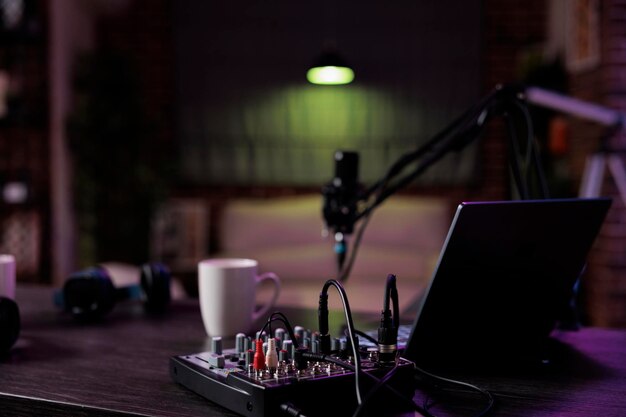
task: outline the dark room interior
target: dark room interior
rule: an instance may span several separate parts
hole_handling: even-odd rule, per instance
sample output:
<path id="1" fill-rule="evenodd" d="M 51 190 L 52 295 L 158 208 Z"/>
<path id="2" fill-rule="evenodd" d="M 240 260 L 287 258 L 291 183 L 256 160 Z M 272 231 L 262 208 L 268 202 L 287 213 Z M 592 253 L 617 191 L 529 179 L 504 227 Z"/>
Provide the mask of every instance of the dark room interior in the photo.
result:
<path id="1" fill-rule="evenodd" d="M 474 317 L 515 309 L 524 324 L 550 310 L 547 332 L 558 339 L 559 356 L 577 363 L 509 377 L 484 370 L 448 369 L 407 354 L 394 362 L 397 378 L 404 378 L 403 361 L 414 362 L 483 388 L 421 395 L 418 383 L 412 412 L 402 414 L 404 393 L 377 387 L 362 400 L 354 381 L 328 390 L 349 398 L 336 415 L 481 415 L 483 404 L 491 415 L 621 415 L 626 404 L 619 393 L 625 387 L 626 305 L 626 173 L 623 152 L 626 136 L 626 0 L 426 1 L 219 2 L 196 0 L 0 0 L 0 263 L 10 259 L 10 284 L 0 283 L 0 308 L 0 332 L 16 332 L 0 349 L 0 415 L 198 415 L 206 408 L 208 415 L 319 415 L 316 407 L 272 409 L 274 386 L 266 385 L 266 409 L 260 412 L 256 400 L 228 402 L 229 394 L 196 382 L 187 352 L 208 351 L 193 359 L 222 370 L 221 341 L 207 323 L 202 265 L 208 261 L 253 259 L 258 267 L 257 281 L 279 280 L 276 294 L 267 283 L 251 289 L 252 304 L 277 305 L 315 327 L 325 282 L 337 280 L 348 295 L 358 324 L 381 321 L 381 301 L 397 286 L 394 319 L 409 323 L 426 311 L 448 270 L 444 267 L 463 221 L 458 208 L 465 202 L 515 202 L 549 200 L 612 199 L 606 216 L 595 209 L 557 215 L 553 222 L 519 217 L 519 224 L 502 224 L 497 244 L 488 243 L 490 226 L 469 242 L 458 259 L 471 265 L 470 252 L 489 270 L 462 274 L 467 279 L 505 278 L 516 261 L 515 282 L 494 285 L 478 298 L 479 285 L 449 284 L 445 312 L 456 315 L 453 304 L 470 310 L 452 321 L 482 343 L 506 332 Z M 69 286 L 80 279 L 91 292 L 103 273 L 112 298 L 142 299 L 151 313 L 168 303 L 170 311 L 147 317 L 140 303 L 127 302 L 102 307 L 100 297 L 80 308 L 102 308 L 108 317 L 73 320 Z M 329 78 L 316 85 L 309 69 L 322 62 L 325 68 L 349 67 L 354 78 L 345 83 Z M 330 293 L 331 330 L 346 327 L 346 355 L 351 355 L 350 327 L 342 314 L 342 298 Z M 563 292 L 542 275 L 524 278 L 523 271 L 569 272 Z M 517 334 L 505 343 L 516 354 L 537 347 Z M 167 303 L 145 288 L 167 274 Z M 454 355 L 463 358 L 475 351 L 454 340 Z M 104 361 L 81 355 L 90 348 L 107 351 Z M 224 329 L 225 347 L 245 342 Z M 308 344 L 324 330 L 293 335 Z M 291 387 L 289 404 L 308 401 Z M 516 322 L 506 313 L 495 322 L 500 328 Z M 97 400 L 85 399 L 114 386 L 110 393 Z M 230 298 L 229 311 L 246 309 Z M 376 356 L 385 354 L 380 331 Z M 54 362 L 70 361 L 59 368 L 46 361 L 48 353 Z M 541 247 L 509 236 L 528 236 Z M 47 380 L 40 392 L 33 388 L 39 378 Z M 10 320 L 18 306 L 17 330 Z M 499 225 L 497 215 L 483 221 Z M 88 383 L 95 389 L 77 394 Z M 557 293 L 563 300 L 544 300 Z M 572 265 L 559 267 L 561 257 Z"/>

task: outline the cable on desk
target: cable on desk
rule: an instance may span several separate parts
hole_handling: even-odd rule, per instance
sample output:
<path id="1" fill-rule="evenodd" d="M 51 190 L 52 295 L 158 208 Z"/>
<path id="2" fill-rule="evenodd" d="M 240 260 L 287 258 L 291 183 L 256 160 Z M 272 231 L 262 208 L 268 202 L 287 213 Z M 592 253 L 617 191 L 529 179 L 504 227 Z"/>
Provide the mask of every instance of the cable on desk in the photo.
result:
<path id="1" fill-rule="evenodd" d="M 394 376 L 398 370 L 399 362 L 396 362 L 395 366 L 392 368 L 372 387 L 363 400 L 362 404 L 359 405 L 351 417 L 358 417 L 365 409 L 368 403 L 381 388 Z"/>
<path id="2" fill-rule="evenodd" d="M 291 403 L 284 403 L 280 405 L 279 409 L 281 410 L 284 415 L 291 417 L 307 417 L 303 414 L 302 414 L 301 410 L 296 407 Z"/>
<path id="3" fill-rule="evenodd" d="M 415 367 L 416 372 L 434 380 L 452 385 L 460 386 L 477 392 L 486 398 L 488 404 L 477 414 L 473 415 L 473 417 L 481 417 L 487 415 L 492 409 L 495 401 L 492 394 L 488 391 L 477 386 L 463 381 L 460 381 L 443 377 L 430 373 L 416 366 Z M 435 404 L 428 404 L 428 398 L 425 398 L 424 405 L 425 415 L 429 417 L 437 417 L 428 410 Z M 435 388 L 440 388 L 435 385 L 434 385 Z"/>
<path id="4" fill-rule="evenodd" d="M 455 380 L 439 376 L 426 371 L 414 365 L 416 372 L 426 376 L 431 379 L 453 385 L 461 386 L 477 392 L 482 395 L 487 399 L 487 404 L 484 409 L 474 416 L 472 417 L 481 417 L 487 415 L 493 407 L 495 401 L 492 394 L 488 391 L 477 386 L 463 381 Z M 377 340 L 368 334 L 357 329 L 355 329 L 355 333 L 375 344 L 378 344 Z M 428 404 L 426 399 L 422 408 L 425 416 L 432 417 L 437 417 L 429 411 L 433 404 Z M 380 389 L 380 387 L 374 386 L 376 390 Z M 382 378 L 385 379 L 386 375 Z"/>
<path id="5" fill-rule="evenodd" d="M 412 398 L 408 398 L 393 387 L 380 382 L 382 380 L 369 373 L 366 372 L 362 375 L 372 380 L 382 387 L 394 394 L 399 399 L 411 406 L 413 410 L 423 415 L 426 415 L 426 411 L 414 402 Z M 338 365 L 348 370 L 355 371 L 355 366 L 350 363 L 330 355 L 322 354 L 316 354 L 308 352 L 302 354 L 304 358 L 317 361 L 330 362 Z M 357 405 L 361 406 L 362 402 Z M 388 375 L 385 375 L 384 379 Z"/>

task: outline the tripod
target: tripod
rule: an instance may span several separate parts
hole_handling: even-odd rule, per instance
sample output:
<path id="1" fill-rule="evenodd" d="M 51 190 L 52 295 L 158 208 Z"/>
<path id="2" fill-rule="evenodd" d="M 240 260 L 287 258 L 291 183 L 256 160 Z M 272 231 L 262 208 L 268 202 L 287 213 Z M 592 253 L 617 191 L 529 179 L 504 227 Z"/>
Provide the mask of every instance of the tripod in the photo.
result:
<path id="1" fill-rule="evenodd" d="M 605 144 L 609 138 L 621 130 L 624 126 L 626 116 L 616 111 L 591 103 L 535 87 L 528 87 L 525 92 L 528 102 L 537 105 L 598 123 L 608 127 L 608 131 L 601 140 L 602 145 L 599 151 L 591 155 L 587 159 L 579 193 L 579 197 L 599 197 L 601 190 L 605 168 L 608 167 L 618 188 L 622 201 L 626 206 L 626 169 L 620 156 L 615 151 L 609 151 Z"/>
<path id="2" fill-rule="evenodd" d="M 588 198 L 600 196 L 605 170 L 607 167 L 618 189 L 622 201 L 626 207 L 626 169 L 621 155 L 615 152 L 607 151 L 599 151 L 587 157 L 587 158 L 579 192 L 579 197 L 584 197 Z"/>

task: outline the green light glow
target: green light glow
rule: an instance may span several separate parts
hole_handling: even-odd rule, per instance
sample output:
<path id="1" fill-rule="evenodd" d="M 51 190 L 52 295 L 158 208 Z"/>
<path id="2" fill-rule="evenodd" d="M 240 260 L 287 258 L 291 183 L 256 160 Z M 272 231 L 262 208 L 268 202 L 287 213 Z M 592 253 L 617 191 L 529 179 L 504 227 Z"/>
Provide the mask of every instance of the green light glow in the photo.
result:
<path id="1" fill-rule="evenodd" d="M 354 74 L 353 70 L 347 67 L 327 66 L 322 67 L 316 67 L 312 68 L 307 71 L 307 79 L 311 84 L 330 85 L 337 85 L 348 84 L 354 80 Z"/>

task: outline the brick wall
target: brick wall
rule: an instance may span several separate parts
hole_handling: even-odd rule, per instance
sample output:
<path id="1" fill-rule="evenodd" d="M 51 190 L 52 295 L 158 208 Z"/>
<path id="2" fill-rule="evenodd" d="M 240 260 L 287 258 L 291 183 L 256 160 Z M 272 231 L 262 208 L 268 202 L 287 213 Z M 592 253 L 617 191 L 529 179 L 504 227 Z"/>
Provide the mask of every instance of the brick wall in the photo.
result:
<path id="1" fill-rule="evenodd" d="M 101 48 L 108 48 L 120 51 L 132 60 L 140 75 L 140 84 L 142 105 L 146 116 L 152 125 L 150 130 L 155 133 L 153 154 L 157 154 L 156 149 L 161 148 L 168 153 L 173 151 L 174 91 L 174 61 L 171 6 L 168 0 L 136 0 L 128 2 L 127 10 L 101 19 L 98 26 L 97 45 Z"/>
<path id="2" fill-rule="evenodd" d="M 30 198 L 24 203 L 10 205 L 0 200 L 0 252 L 14 254 L 17 262 L 17 278 L 21 281 L 46 281 L 48 277 L 48 267 L 50 259 L 49 238 L 49 183 L 48 90 L 46 27 L 48 11 L 46 1 L 39 0 L 29 2 L 26 6 L 21 24 L 14 28 L 0 31 L 0 70 L 8 73 L 10 94 L 8 98 L 8 114 L 0 118 L 0 186 L 6 181 L 25 181 L 30 188 Z"/>
<path id="3" fill-rule="evenodd" d="M 483 74 L 483 87 L 486 93 L 499 84 L 506 84 L 516 81 L 519 75 L 521 55 L 530 48 L 545 41 L 546 31 L 547 9 L 545 2 L 540 0 L 524 1 L 512 1 L 484 0 L 483 5 Z M 476 197 L 486 199 L 499 199 L 508 198 L 510 191 L 508 175 L 507 136 L 502 121 L 496 119 L 487 130 L 482 141 L 482 188 Z"/>
<path id="4" fill-rule="evenodd" d="M 590 322 L 598 326 L 626 327 L 626 208 L 620 197 L 613 178 L 606 171 L 602 194 L 612 196 L 614 201 L 606 223 L 602 230 L 589 263 L 589 278 L 586 282 L 585 291 Z M 571 84 L 575 95 L 626 113 L 626 0 L 604 0 L 600 2 L 601 26 L 601 53 L 600 66 L 590 71 L 572 75 Z M 597 143 L 598 129 L 586 123 L 576 122 L 573 138 L 574 144 L 580 144 L 576 149 L 589 148 L 588 142 Z M 610 143 L 617 148 L 626 148 L 626 136 L 623 129 Z M 579 155 L 578 160 L 582 160 L 584 155 Z"/>
<path id="5" fill-rule="evenodd" d="M 75 172 L 74 193 L 79 238 L 77 248 L 79 265 L 88 265 L 108 258 L 131 263 L 145 262 L 149 257 L 149 239 L 150 219 L 159 202 L 167 196 L 169 182 L 176 163 L 173 128 L 174 84 L 173 72 L 174 60 L 171 8 L 168 0 L 134 0 L 119 3 L 119 8 L 97 16 L 93 49 L 85 56 L 73 86 L 76 105 L 71 120 L 69 135 Z M 108 86 L 99 89 L 98 84 Z"/>
<path id="6" fill-rule="evenodd" d="M 601 195 L 614 196 L 614 202 L 606 223 L 590 256 L 588 269 L 584 277 L 581 305 L 586 323 L 599 326 L 626 327 L 626 208 L 621 200 L 613 179 L 607 174 Z M 484 28 L 484 87 L 486 92 L 498 83 L 516 81 L 521 55 L 530 48 L 540 45 L 546 40 L 548 16 L 548 3 L 543 1 L 509 1 L 485 0 L 483 4 Z M 570 74 L 568 82 L 571 96 L 626 112 L 626 0 L 600 0 L 601 60 L 597 67 Z M 483 164 L 481 186 L 478 196 L 488 198 L 508 195 L 509 189 L 507 178 L 506 134 L 498 122 L 487 131 L 482 144 Z M 570 151 L 566 158 L 575 193 L 584 172 L 586 157 L 597 149 L 600 135 L 605 131 L 595 123 L 574 118 L 568 118 L 570 137 L 569 147 Z M 626 136 L 623 132 L 611 142 L 617 147 L 626 148 Z"/>

